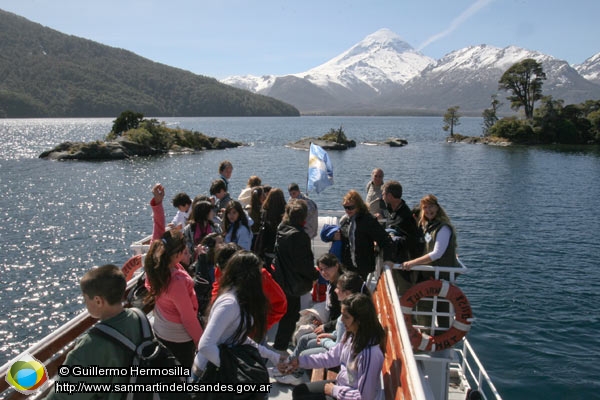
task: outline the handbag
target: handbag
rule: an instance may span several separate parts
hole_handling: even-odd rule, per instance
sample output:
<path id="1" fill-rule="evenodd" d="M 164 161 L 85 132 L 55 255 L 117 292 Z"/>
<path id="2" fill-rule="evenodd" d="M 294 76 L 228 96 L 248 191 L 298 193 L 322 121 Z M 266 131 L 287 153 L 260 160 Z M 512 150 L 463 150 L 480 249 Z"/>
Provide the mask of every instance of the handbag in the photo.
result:
<path id="1" fill-rule="evenodd" d="M 216 367 L 213 363 L 209 362 L 205 371 L 200 381 L 201 384 L 233 384 L 234 386 L 240 384 L 253 384 L 257 389 L 261 385 L 269 385 L 269 377 L 265 361 L 261 356 L 257 348 L 249 344 L 238 344 L 234 345 L 224 344 L 219 344 L 220 360 L 220 367 Z M 232 399 L 260 399 L 264 398 L 264 393 L 258 393 L 248 392 L 246 393 L 216 392 L 208 394 L 207 399 L 217 399 L 221 400 Z"/>

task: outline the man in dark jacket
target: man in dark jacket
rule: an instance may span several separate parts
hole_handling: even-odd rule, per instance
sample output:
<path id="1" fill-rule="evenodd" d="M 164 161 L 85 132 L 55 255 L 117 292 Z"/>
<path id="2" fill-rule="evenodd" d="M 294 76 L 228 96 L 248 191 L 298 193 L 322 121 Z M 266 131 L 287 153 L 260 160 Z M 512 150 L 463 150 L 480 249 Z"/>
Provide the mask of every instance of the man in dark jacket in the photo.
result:
<path id="1" fill-rule="evenodd" d="M 400 183 L 396 181 L 387 181 L 383 186 L 382 195 L 387 207 L 387 216 L 386 227 L 392 236 L 394 253 L 393 260 L 395 263 L 399 263 L 416 258 L 422 255 L 424 244 L 419 233 L 419 229 L 410 209 L 402 198 L 403 193 L 403 189 Z M 394 273 L 398 294 L 401 295 L 411 286 L 416 282 L 418 272 L 396 270 Z"/>
<path id="2" fill-rule="evenodd" d="M 307 203 L 303 200 L 293 199 L 286 205 L 284 217 L 278 228 L 275 250 L 275 256 L 274 263 L 275 267 L 274 276 L 286 294 L 287 304 L 287 312 L 280 320 L 273 347 L 277 350 L 283 351 L 287 349 L 298 319 L 301 305 L 300 297 L 311 290 L 313 283 L 318 277 L 318 273 L 315 268 L 310 238 L 303 228 L 307 215 Z"/>

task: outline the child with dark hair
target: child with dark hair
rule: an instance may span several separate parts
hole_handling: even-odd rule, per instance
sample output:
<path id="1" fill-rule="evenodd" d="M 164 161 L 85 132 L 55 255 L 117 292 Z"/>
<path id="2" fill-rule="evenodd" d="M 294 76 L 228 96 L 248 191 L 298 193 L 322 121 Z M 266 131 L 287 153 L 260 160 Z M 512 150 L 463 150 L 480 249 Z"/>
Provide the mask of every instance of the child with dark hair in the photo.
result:
<path id="1" fill-rule="evenodd" d="M 220 217 L 228 203 L 232 200 L 227 190 L 227 186 L 225 182 L 221 179 L 217 179 L 212 182 L 210 189 L 210 195 L 214 197 L 214 201 L 215 213 Z"/>
<path id="2" fill-rule="evenodd" d="M 181 229 L 186 225 L 191 209 L 192 202 L 189 196 L 185 193 L 181 192 L 176 194 L 172 200 L 173 207 L 174 207 L 178 210 L 175 216 L 172 221 L 169 225 L 172 228 L 177 228 Z"/>
<path id="3" fill-rule="evenodd" d="M 223 160 L 219 165 L 218 171 L 219 173 L 219 180 L 222 180 L 225 184 L 225 190 L 228 191 L 229 181 L 231 177 L 233 169 L 233 166 L 231 162 L 227 160 Z"/>
<path id="4" fill-rule="evenodd" d="M 92 317 L 97 318 L 103 323 L 117 330 L 137 345 L 141 343 L 142 337 L 139 318 L 133 311 L 123 308 L 122 303 L 126 285 L 125 277 L 118 267 L 114 265 L 108 264 L 90 270 L 81 278 L 80 285 L 87 310 Z M 70 366 L 99 366 L 109 368 L 126 368 L 131 364 L 131 357 L 123 351 L 122 347 L 111 340 L 100 335 L 85 333 L 79 340 L 75 348 L 68 353 L 64 364 Z M 75 384 L 82 381 L 97 384 L 110 384 L 128 383 L 129 377 L 107 376 L 86 377 L 66 376 L 60 376 L 57 382 L 69 382 Z M 57 393 L 52 390 L 47 399 L 70 399 L 73 397 L 67 393 Z M 118 393 L 111 393 L 105 395 L 106 399 L 121 399 L 122 395 Z M 97 395 L 93 393 L 86 394 L 80 393 L 77 397 L 83 399 L 92 398 Z"/>
<path id="5" fill-rule="evenodd" d="M 291 358 L 288 364 L 279 364 L 280 370 L 285 372 L 299 368 L 326 368 L 341 367 L 336 379 L 301 384 L 295 387 L 292 394 L 293 399 L 324 399 L 332 397 L 336 399 L 376 399 L 381 396 L 380 377 L 384 359 L 385 343 L 385 331 L 377 317 L 377 313 L 370 296 L 362 294 L 354 294 L 349 296 L 342 301 L 342 321 L 346 329 L 342 342 L 325 353 L 306 355 L 301 355 L 297 358 Z"/>
<path id="6" fill-rule="evenodd" d="M 217 368 L 221 366 L 219 345 L 224 343 L 229 345 L 250 344 L 257 347 L 262 357 L 268 358 L 276 364 L 282 361 L 282 356 L 277 353 L 257 344 L 265 335 L 267 331 L 267 314 L 269 303 L 263 291 L 261 269 L 262 261 L 253 253 L 241 250 L 235 253 L 229 260 L 219 281 L 220 285 L 217 297 L 211 307 L 205 332 L 199 343 L 192 371 L 192 381 L 202 377 L 209 362 L 213 363 Z M 226 375 L 232 371 L 220 370 L 220 374 Z"/>
<path id="7" fill-rule="evenodd" d="M 232 200 L 227 204 L 223 220 L 223 231 L 225 235 L 225 243 L 234 242 L 246 250 L 251 250 L 252 240 L 251 223 L 241 204 L 237 201 Z"/>
<path id="8" fill-rule="evenodd" d="M 301 355 L 317 354 L 326 352 L 342 341 L 344 335 L 346 331 L 341 315 L 335 320 L 335 329 L 330 333 L 326 332 L 307 334 L 301 337 L 297 345 L 292 354 L 292 357 L 297 357 Z M 358 274 L 354 272 L 346 272 L 337 279 L 335 287 L 335 292 L 339 301 L 342 302 L 349 296 L 353 294 L 363 294 L 370 297 L 371 294 L 366 284 Z M 275 375 L 274 379 L 281 383 L 293 385 L 298 385 L 304 382 L 302 377 L 304 373 L 304 369 L 299 369 L 292 374 L 284 375 Z"/>
<path id="9" fill-rule="evenodd" d="M 209 201 L 198 201 L 193 204 L 191 213 L 188 222 L 183 231 L 184 236 L 186 240 L 186 244 L 192 257 L 192 263 L 196 260 L 201 250 L 198 246 L 206 236 L 212 233 L 220 234 L 221 230 L 220 225 L 215 223 L 213 220 L 215 216 L 214 208 Z"/>
<path id="10" fill-rule="evenodd" d="M 214 281 L 214 270 L 216 255 L 216 253 L 220 247 L 224 245 L 224 238 L 220 233 L 212 232 L 205 236 L 200 243 L 198 256 L 196 261 L 193 265 L 195 268 L 195 276 L 199 276 L 211 283 Z"/>
<path id="11" fill-rule="evenodd" d="M 261 265 L 262 285 L 262 289 L 269 303 L 267 318 L 267 330 L 280 320 L 287 310 L 287 302 L 285 294 L 281 288 L 268 271 Z M 212 290 L 212 303 L 217 297 L 220 285 L 219 280 L 223 273 L 228 261 L 234 254 L 243 249 L 235 243 L 227 243 L 219 248 L 216 254 L 215 263 L 215 279 Z"/>
<path id="12" fill-rule="evenodd" d="M 274 256 L 276 237 L 278 227 L 282 220 L 285 211 L 286 203 L 284 195 L 282 190 L 278 188 L 273 188 L 268 193 L 262 205 L 261 214 L 259 225 L 263 231 L 260 246 L 254 246 L 253 249 L 258 255 L 262 257 L 265 263 L 265 267 L 271 271 L 271 266 Z"/>
<path id="13" fill-rule="evenodd" d="M 273 347 L 279 351 L 286 351 L 295 329 L 296 322 L 298 321 L 301 304 L 300 297 L 309 291 L 319 274 L 315 269 L 311 241 L 303 226 L 306 220 L 307 212 L 306 201 L 293 199 L 287 203 L 282 221 L 278 228 L 275 250 L 275 257 L 274 261 L 276 278 L 281 285 L 286 295 L 287 303 L 287 311 L 280 321 L 275 338 Z"/>

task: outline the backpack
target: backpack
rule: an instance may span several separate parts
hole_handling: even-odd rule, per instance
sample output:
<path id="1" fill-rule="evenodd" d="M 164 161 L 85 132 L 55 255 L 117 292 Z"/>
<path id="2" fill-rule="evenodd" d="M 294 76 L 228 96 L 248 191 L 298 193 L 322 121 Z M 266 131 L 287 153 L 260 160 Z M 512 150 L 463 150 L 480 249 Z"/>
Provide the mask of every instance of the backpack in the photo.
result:
<path id="1" fill-rule="evenodd" d="M 257 348 L 249 344 L 230 344 L 224 343 L 219 345 L 220 363 L 220 367 L 216 367 L 212 362 L 208 363 L 204 374 L 199 383 L 204 385 L 227 384 L 239 386 L 240 385 L 254 385 L 256 391 L 260 387 L 269 387 L 269 376 L 265 361 L 261 356 Z M 252 389 L 242 393 L 222 392 L 203 393 L 202 399 L 207 400 L 257 400 L 265 398 L 265 392 L 256 392 Z"/>
<path id="2" fill-rule="evenodd" d="M 132 353 L 132 359 L 131 366 L 138 366 L 144 369 L 159 368 L 157 369 L 167 368 L 173 370 L 179 367 L 183 371 L 179 362 L 169 349 L 156 339 L 149 321 L 144 313 L 140 310 L 136 308 L 129 308 L 138 315 L 140 322 L 140 326 L 142 333 L 142 340 L 140 344 L 136 345 L 128 338 L 117 330 L 101 322 L 95 325 L 90 331 L 90 333 L 99 335 L 109 339 L 126 349 L 127 351 Z M 175 383 L 186 383 L 186 377 L 182 376 L 169 375 L 153 376 L 145 376 L 139 373 L 138 376 L 130 376 L 128 384 L 136 384 L 151 385 L 159 382 L 165 385 L 169 385 Z M 136 392 L 136 393 L 127 393 L 126 400 L 174 399 L 190 399 L 189 394 L 180 392 L 179 393 L 173 392 L 151 393 Z"/>

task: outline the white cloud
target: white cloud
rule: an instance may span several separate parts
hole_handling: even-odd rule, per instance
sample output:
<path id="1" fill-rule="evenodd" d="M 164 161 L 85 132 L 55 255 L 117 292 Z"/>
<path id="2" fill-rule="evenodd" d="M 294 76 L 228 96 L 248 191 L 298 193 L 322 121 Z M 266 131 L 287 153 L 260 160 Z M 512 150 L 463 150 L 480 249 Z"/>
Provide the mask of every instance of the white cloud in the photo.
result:
<path id="1" fill-rule="evenodd" d="M 419 45 L 417 50 L 420 51 L 424 48 L 438 40 L 443 38 L 450 34 L 459 27 L 467 20 L 478 12 L 485 7 L 495 0 L 478 0 L 470 6 L 451 22 L 449 27 L 443 31 L 436 34 L 432 36 Z"/>

